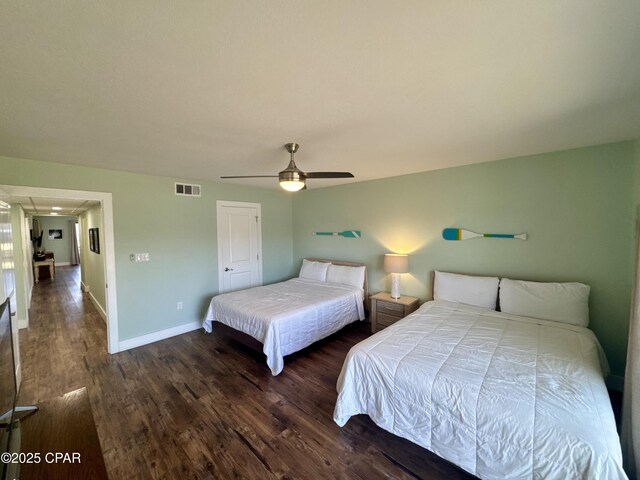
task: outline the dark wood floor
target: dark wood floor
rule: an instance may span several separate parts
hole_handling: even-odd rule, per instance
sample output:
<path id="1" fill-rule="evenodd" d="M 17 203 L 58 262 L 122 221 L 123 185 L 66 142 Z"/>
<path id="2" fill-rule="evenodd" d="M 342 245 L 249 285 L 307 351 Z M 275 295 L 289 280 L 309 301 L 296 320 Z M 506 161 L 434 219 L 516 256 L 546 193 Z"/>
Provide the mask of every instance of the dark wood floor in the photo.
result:
<path id="1" fill-rule="evenodd" d="M 45 280 L 35 286 L 29 329 L 20 332 L 23 380 L 20 397 L 22 403 L 37 402 L 85 386 L 88 390 L 109 475 L 111 479 L 240 478 L 254 479 L 283 478 L 348 478 L 372 480 L 380 478 L 419 478 L 442 479 L 469 478 L 466 474 L 419 447 L 385 432 L 363 416 L 352 418 L 342 430 L 331 420 L 336 398 L 335 384 L 344 358 L 350 347 L 368 335 L 367 324 L 359 323 L 287 359 L 284 372 L 273 378 L 260 356 L 232 341 L 197 331 L 114 355 L 106 353 L 106 327 L 87 297 L 80 290 L 78 269 L 74 267 L 58 268 L 55 280 Z"/>

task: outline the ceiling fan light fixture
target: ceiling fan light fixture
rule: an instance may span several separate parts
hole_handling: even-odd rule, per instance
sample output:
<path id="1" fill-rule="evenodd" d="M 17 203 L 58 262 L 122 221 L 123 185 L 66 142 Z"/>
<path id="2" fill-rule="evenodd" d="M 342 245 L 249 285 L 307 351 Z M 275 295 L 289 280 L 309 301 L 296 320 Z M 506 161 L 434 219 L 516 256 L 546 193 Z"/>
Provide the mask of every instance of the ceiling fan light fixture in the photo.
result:
<path id="1" fill-rule="evenodd" d="M 280 181 L 280 185 L 283 189 L 287 191 L 294 192 L 298 191 L 304 188 L 305 184 L 303 181 L 298 180 L 296 181 Z"/>
<path id="2" fill-rule="evenodd" d="M 280 185 L 283 189 L 291 192 L 295 192 L 300 190 L 304 188 L 305 184 L 306 177 L 302 173 L 296 169 L 297 170 L 287 170 L 280 172 L 279 177 L 279 181 Z M 292 167 L 295 168 L 295 165 Z"/>

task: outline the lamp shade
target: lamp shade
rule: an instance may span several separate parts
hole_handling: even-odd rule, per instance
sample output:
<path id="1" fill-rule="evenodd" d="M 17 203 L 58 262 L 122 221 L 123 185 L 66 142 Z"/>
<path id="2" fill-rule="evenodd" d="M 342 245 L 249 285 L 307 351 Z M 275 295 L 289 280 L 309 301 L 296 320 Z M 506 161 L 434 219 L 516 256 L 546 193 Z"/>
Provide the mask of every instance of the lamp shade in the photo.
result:
<path id="1" fill-rule="evenodd" d="M 390 273 L 409 273 L 408 255 L 402 254 L 385 254 L 384 261 L 384 268 L 385 272 Z"/>

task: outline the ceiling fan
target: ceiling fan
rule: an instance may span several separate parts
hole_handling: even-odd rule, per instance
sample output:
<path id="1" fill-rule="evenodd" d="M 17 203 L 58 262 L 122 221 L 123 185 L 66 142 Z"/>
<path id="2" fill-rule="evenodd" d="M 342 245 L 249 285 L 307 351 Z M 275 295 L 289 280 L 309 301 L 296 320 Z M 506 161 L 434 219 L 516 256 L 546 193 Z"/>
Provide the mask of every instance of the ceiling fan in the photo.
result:
<path id="1" fill-rule="evenodd" d="M 286 169 L 282 171 L 277 175 L 259 175 L 237 176 L 221 176 L 222 179 L 243 178 L 279 178 L 280 187 L 288 191 L 294 192 L 306 188 L 306 179 L 348 178 L 352 178 L 355 176 L 348 172 L 304 172 L 298 169 L 294 161 L 294 155 L 299 148 L 299 144 L 295 143 L 288 143 L 283 146 L 291 154 L 291 158 L 289 164 Z"/>

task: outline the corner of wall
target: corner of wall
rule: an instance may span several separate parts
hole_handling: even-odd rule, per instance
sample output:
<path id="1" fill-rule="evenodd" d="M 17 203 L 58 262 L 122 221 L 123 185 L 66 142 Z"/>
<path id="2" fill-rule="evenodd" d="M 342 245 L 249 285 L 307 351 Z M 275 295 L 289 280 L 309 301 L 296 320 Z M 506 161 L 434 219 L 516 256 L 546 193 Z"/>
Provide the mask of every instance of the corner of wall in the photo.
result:
<path id="1" fill-rule="evenodd" d="M 634 215 L 635 213 L 635 207 L 640 205 L 640 138 L 633 141 L 633 164 L 634 168 L 633 185 L 633 197 Z"/>

